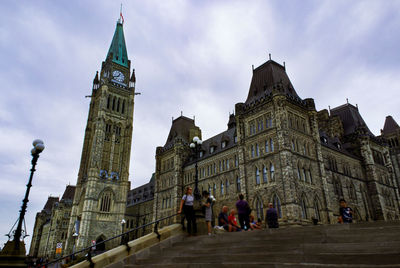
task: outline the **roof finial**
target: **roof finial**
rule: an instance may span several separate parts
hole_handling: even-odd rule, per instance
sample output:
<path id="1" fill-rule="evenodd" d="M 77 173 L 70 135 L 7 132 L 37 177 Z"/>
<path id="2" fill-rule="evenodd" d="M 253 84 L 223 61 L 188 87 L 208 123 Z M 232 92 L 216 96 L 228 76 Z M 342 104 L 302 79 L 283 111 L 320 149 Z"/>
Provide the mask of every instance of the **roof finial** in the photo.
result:
<path id="1" fill-rule="evenodd" d="M 269 60 L 271 60 L 271 53 L 269 53 Z"/>
<path id="2" fill-rule="evenodd" d="M 254 73 L 254 65 L 252 65 L 252 70 Z"/>
<path id="3" fill-rule="evenodd" d="M 124 19 L 122 13 L 122 4 L 121 2 L 120 11 L 120 18 L 118 19 L 118 23 L 122 23 L 123 24 L 124 23 Z"/>
<path id="4" fill-rule="evenodd" d="M 329 116 L 331 112 L 330 109 L 330 105 L 328 106 L 329 114 Z"/>
<path id="5" fill-rule="evenodd" d="M 346 100 L 347 104 L 349 104 L 348 99 L 347 97 Z"/>
<path id="6" fill-rule="evenodd" d="M 286 71 L 286 67 L 285 62 L 284 60 L 283 65 L 283 66 Z"/>
<path id="7" fill-rule="evenodd" d="M 173 115 L 172 118 L 172 124 L 174 120 L 174 119 Z"/>
<path id="8" fill-rule="evenodd" d="M 183 116 L 183 111 L 181 111 L 181 116 Z"/>

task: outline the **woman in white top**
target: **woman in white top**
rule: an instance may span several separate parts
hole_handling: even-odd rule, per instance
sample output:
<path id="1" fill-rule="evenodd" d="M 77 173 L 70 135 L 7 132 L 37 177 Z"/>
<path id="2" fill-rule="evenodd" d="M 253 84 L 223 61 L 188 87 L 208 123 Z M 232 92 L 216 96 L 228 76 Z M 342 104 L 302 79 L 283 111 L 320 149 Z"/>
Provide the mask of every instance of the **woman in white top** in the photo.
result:
<path id="1" fill-rule="evenodd" d="M 183 212 L 187 221 L 187 230 L 189 235 L 195 235 L 197 232 L 197 228 L 195 215 L 193 207 L 194 199 L 193 195 L 192 194 L 192 189 L 191 187 L 187 187 L 185 193 L 185 194 L 182 198 L 179 211 L 178 212 L 179 214 Z"/>

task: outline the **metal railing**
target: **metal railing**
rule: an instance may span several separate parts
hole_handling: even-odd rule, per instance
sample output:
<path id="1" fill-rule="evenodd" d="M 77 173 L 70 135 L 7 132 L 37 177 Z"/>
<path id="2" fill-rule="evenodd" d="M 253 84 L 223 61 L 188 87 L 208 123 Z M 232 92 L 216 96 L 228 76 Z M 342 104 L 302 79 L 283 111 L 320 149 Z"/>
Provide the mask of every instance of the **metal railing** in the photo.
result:
<path id="1" fill-rule="evenodd" d="M 88 253 L 84 256 L 87 258 L 82 258 L 81 261 L 87 260 L 90 264 L 90 267 L 94 267 L 95 264 L 92 260 L 92 255 L 93 249 L 100 245 L 104 244 L 115 239 L 121 238 L 121 242 L 120 245 L 125 245 L 128 252 L 132 249 L 131 248 L 128 243 L 134 239 L 130 240 L 129 238 L 131 233 L 137 230 L 143 229 L 154 224 L 153 232 L 154 232 L 160 240 L 161 236 L 158 230 L 159 223 L 163 221 L 171 218 L 181 214 L 176 213 L 176 214 L 171 215 L 140 226 L 136 227 L 118 235 L 102 241 L 98 243 L 92 245 L 80 250 L 76 251 L 73 253 L 48 262 L 43 266 L 47 267 L 52 264 L 58 263 L 68 258 L 74 260 L 78 256 L 83 253 Z"/>

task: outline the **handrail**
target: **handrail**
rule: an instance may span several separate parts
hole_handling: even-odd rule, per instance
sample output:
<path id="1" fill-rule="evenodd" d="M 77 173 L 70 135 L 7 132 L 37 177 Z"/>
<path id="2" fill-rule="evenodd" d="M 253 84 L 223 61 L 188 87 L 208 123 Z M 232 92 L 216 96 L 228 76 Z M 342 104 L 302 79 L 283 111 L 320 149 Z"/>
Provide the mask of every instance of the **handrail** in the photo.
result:
<path id="1" fill-rule="evenodd" d="M 80 253 L 87 252 L 87 259 L 90 263 L 90 267 L 94 267 L 94 263 L 93 263 L 91 254 L 92 250 L 92 248 L 110 241 L 117 238 L 124 237 L 137 230 L 142 229 L 149 226 L 153 224 L 155 224 L 154 231 L 153 231 L 156 235 L 157 233 L 157 237 L 159 240 L 161 236 L 158 231 L 158 224 L 162 221 L 179 215 L 181 214 L 178 213 L 171 215 L 140 226 L 136 227 L 118 235 L 102 241 L 100 242 L 80 250 L 68 255 L 62 257 L 46 263 L 45 266 L 46 268 L 50 264 L 56 263 L 60 261 L 69 257 L 72 257 Z M 123 244 L 127 247 L 128 252 L 129 250 L 130 252 L 130 248 L 128 244 L 129 240 L 128 238 Z"/>

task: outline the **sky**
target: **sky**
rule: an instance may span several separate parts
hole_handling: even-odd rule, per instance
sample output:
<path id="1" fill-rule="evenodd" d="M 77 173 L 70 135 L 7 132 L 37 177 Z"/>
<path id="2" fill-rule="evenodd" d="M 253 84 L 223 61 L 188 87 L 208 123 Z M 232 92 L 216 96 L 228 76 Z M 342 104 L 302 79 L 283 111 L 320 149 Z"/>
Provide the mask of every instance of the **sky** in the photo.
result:
<path id="1" fill-rule="evenodd" d="M 246 100 L 251 79 L 251 65 L 256 67 L 268 60 L 268 53 L 279 63 L 285 62 L 287 72 L 296 91 L 301 98 L 314 98 L 318 110 L 336 107 L 347 102 L 357 104 L 364 119 L 373 133 L 379 135 L 386 116 L 391 115 L 400 123 L 400 53 L 398 47 L 400 40 L 400 1 L 293 0 L 249 1 L 182 1 L 155 1 L 123 0 L 124 30 L 129 59 L 136 72 L 136 91 L 142 93 L 135 100 L 133 134 L 130 168 L 131 188 L 147 183 L 155 169 L 155 149 L 165 144 L 172 119 L 182 115 L 195 118 L 204 140 L 226 130 L 229 114 L 234 111 L 235 104 Z M 76 184 L 90 99 L 84 97 L 90 95 L 95 72 L 99 71 L 108 51 L 119 15 L 120 1 L 45 1 L 3 0 L 0 7 L 0 127 L 0 171 L 0 234 L 7 234 L 17 219 L 29 176 L 32 142 L 36 138 L 42 139 L 46 147 L 39 159 L 30 194 L 26 219 L 27 233 L 32 235 L 35 216 L 43 207 L 49 196 L 61 196 L 67 184 Z M 7 241 L 7 236 L 0 236 L 0 248 Z M 29 251 L 30 236 L 25 241 Z"/>

